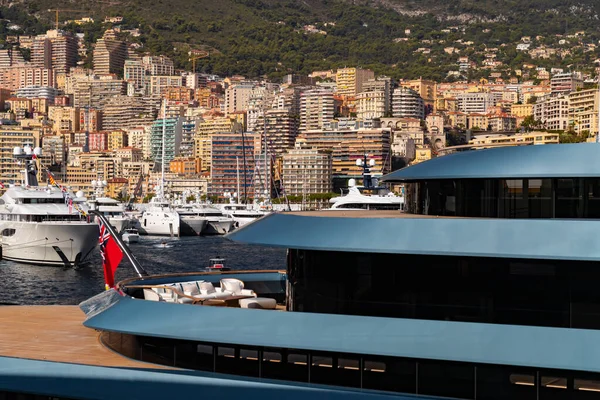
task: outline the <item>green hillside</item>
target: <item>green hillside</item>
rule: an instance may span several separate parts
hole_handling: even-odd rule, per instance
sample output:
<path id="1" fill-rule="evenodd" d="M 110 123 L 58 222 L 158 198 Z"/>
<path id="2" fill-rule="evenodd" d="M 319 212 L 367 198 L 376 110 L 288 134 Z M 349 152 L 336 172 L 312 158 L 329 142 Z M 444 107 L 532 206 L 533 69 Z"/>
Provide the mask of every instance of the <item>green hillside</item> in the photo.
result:
<path id="1" fill-rule="evenodd" d="M 596 32 L 599 4 L 594 0 L 568 1 L 548 0 L 462 0 L 447 2 L 435 0 L 378 0 L 368 1 L 312 0 L 96 0 L 71 1 L 61 0 L 24 0 L 11 8 L 38 16 L 42 23 L 51 24 L 55 15 L 47 9 L 56 8 L 85 10 L 81 13 L 63 12 L 60 20 L 72 19 L 87 15 L 102 19 L 105 15 L 121 15 L 125 17 L 125 27 L 140 26 L 143 34 L 140 40 L 146 51 L 165 53 L 175 58 L 179 67 L 190 67 L 187 54 L 188 48 L 208 48 L 214 55 L 198 62 L 198 69 L 207 72 L 226 74 L 239 73 L 254 77 L 264 75 L 279 76 L 291 72 L 306 73 L 316 69 L 326 69 L 356 64 L 395 77 L 425 77 L 443 80 L 449 70 L 456 69 L 457 56 L 444 53 L 443 48 L 460 39 L 475 42 L 462 53 L 476 58 L 481 46 L 493 47 L 512 43 L 512 48 L 504 48 L 500 55 L 508 65 L 529 61 L 528 55 L 514 53 L 514 45 L 523 36 L 543 35 L 548 42 L 553 35 L 587 30 L 586 40 L 598 42 L 600 36 Z M 595 52 L 581 53 L 566 60 L 552 59 L 543 61 L 550 66 L 571 65 L 586 65 L 599 55 Z M 90 41 L 95 40 L 104 27 L 98 23 L 91 26 L 68 28 L 86 32 Z M 305 32 L 305 25 L 313 25 L 327 34 Z M 432 52 L 424 55 L 415 50 L 426 47 Z M 405 29 L 412 31 L 405 42 Z M 449 27 L 454 28 L 450 33 L 442 31 Z"/>

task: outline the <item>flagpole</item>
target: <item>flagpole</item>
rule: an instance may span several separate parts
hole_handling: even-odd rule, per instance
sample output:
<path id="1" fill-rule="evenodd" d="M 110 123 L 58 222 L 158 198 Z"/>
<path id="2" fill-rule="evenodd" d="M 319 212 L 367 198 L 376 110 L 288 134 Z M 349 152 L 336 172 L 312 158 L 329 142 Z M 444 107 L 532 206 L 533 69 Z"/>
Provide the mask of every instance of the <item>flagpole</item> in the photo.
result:
<path id="1" fill-rule="evenodd" d="M 96 210 L 90 210 L 89 213 L 94 215 L 104 223 L 105 227 L 109 232 L 121 250 L 125 254 L 132 265 L 138 277 L 143 278 L 149 275 L 136 258 L 132 253 L 128 246 L 124 243 L 119 235 L 115 232 L 113 228 L 108 221 L 105 216 Z"/>

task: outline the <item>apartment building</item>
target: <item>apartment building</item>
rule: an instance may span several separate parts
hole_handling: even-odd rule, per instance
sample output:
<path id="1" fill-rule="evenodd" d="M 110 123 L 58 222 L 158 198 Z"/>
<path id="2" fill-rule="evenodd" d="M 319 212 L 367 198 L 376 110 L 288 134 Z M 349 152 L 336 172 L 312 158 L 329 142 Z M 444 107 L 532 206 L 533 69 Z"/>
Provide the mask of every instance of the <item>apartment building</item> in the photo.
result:
<path id="1" fill-rule="evenodd" d="M 103 120 L 103 112 L 97 109 L 85 107 L 82 107 L 79 112 L 79 128 L 91 132 L 96 132 L 104 129 Z M 107 128 L 110 129 L 111 127 Z"/>
<path id="2" fill-rule="evenodd" d="M 258 135 L 250 133 L 245 134 L 233 133 L 218 133 L 210 135 L 211 145 L 210 143 L 212 160 L 211 164 L 210 173 L 211 178 L 208 190 L 210 196 L 216 196 L 223 198 L 225 192 L 233 193 L 238 191 L 238 177 L 239 175 L 240 198 L 253 198 L 255 194 L 254 189 L 255 153 L 255 143 L 259 140 Z"/>
<path id="3" fill-rule="evenodd" d="M 179 174 L 177 175 L 191 176 L 199 174 L 201 171 L 201 161 L 199 158 L 189 157 L 175 157 L 169 164 L 169 172 Z"/>
<path id="4" fill-rule="evenodd" d="M 579 72 L 570 72 L 568 73 L 560 73 L 553 75 L 550 82 L 551 94 L 553 96 L 557 96 L 561 94 L 568 94 L 579 89 L 583 88 L 583 75 Z"/>
<path id="5" fill-rule="evenodd" d="M 88 144 L 88 148 L 90 152 L 102 152 L 108 150 L 108 132 L 102 131 L 104 132 L 89 132 L 87 135 Z M 78 143 L 83 144 L 82 141 L 78 141 Z"/>
<path id="6" fill-rule="evenodd" d="M 502 99 L 502 94 L 497 92 L 492 92 L 488 93 L 462 93 L 457 95 L 458 107 L 459 111 L 469 114 L 472 113 L 479 113 L 483 114 L 487 113 L 490 107 L 496 106 L 497 102 Z"/>
<path id="7" fill-rule="evenodd" d="M 112 130 L 108 132 L 107 143 L 107 150 L 112 151 L 123 148 L 128 146 L 128 137 L 126 131 L 119 129 L 115 129 L 117 130 Z"/>
<path id="8" fill-rule="evenodd" d="M 88 106 L 101 109 L 115 96 L 126 94 L 126 90 L 127 86 L 125 81 L 117 79 L 111 75 L 102 76 L 94 75 L 90 76 L 82 75 L 78 75 L 73 78 L 72 92 L 74 101 L 74 106 L 79 107 Z"/>
<path id="9" fill-rule="evenodd" d="M 0 69 L 0 87 L 5 89 L 16 90 L 23 87 L 30 86 L 34 86 L 55 87 L 55 73 L 53 69 L 49 68 L 35 67 L 19 65 Z"/>
<path id="10" fill-rule="evenodd" d="M 488 126 L 491 131 L 500 132 L 507 132 L 516 130 L 517 122 L 517 118 L 512 116 L 504 115 L 495 115 L 487 117 L 487 122 Z"/>
<path id="11" fill-rule="evenodd" d="M 314 149 L 306 146 L 301 140 L 293 148 L 283 155 L 282 172 L 282 184 L 286 195 L 299 196 L 306 196 L 312 194 L 325 193 L 329 193 L 333 191 L 332 178 L 333 168 L 331 151 Z"/>
<path id="12" fill-rule="evenodd" d="M 165 56 L 144 56 L 142 59 L 142 64 L 146 71 L 147 75 L 156 76 L 160 75 L 163 76 L 174 76 L 174 66 L 173 61 L 169 58 Z"/>
<path id="13" fill-rule="evenodd" d="M 151 136 L 150 140 L 151 144 L 151 158 L 157 166 L 162 163 L 163 143 L 164 141 L 164 161 L 166 166 L 167 164 L 176 157 L 180 155 L 180 148 L 182 137 L 182 127 L 184 119 L 180 117 L 175 118 L 169 118 L 165 120 L 161 119 L 156 120 L 152 125 L 151 130 Z M 164 140 L 163 137 L 163 128 L 164 130 Z"/>
<path id="14" fill-rule="evenodd" d="M 248 104 L 254 88 L 255 84 L 251 82 L 245 82 L 232 85 L 225 89 L 224 109 L 225 115 L 235 112 L 240 111 L 246 111 L 248 108 Z"/>
<path id="15" fill-rule="evenodd" d="M 334 96 L 332 92 L 327 90 L 309 90 L 302 93 L 300 99 L 300 131 L 305 131 L 317 129 L 322 129 L 326 121 L 332 120 L 334 116 L 335 104 Z"/>
<path id="16" fill-rule="evenodd" d="M 79 115 L 80 109 L 76 107 L 56 106 L 50 106 L 48 109 L 48 119 L 52 124 L 52 131 L 56 134 L 64 132 L 71 132 L 78 131 L 80 126 L 79 123 Z"/>
<path id="17" fill-rule="evenodd" d="M 437 86 L 437 82 L 429 80 L 419 79 L 414 80 L 408 80 L 400 82 L 400 86 L 414 90 L 423 100 L 426 106 L 433 109 L 436 99 Z"/>
<path id="18" fill-rule="evenodd" d="M 115 95 L 106 101 L 103 108 L 103 119 L 102 123 L 103 129 L 109 130 L 120 129 L 126 129 L 143 125 L 149 125 L 153 123 L 157 115 L 159 103 L 156 100 L 144 97 L 133 97 L 122 95 Z"/>
<path id="19" fill-rule="evenodd" d="M 128 136 L 128 141 L 130 146 L 141 150 L 142 159 L 146 160 L 150 158 L 151 154 L 151 124 L 146 126 L 140 126 L 126 129 Z"/>
<path id="20" fill-rule="evenodd" d="M 93 61 L 94 73 L 100 75 L 115 74 L 122 75 L 125 61 L 127 57 L 127 48 L 125 42 L 118 39 L 114 30 L 112 29 L 108 29 L 101 38 L 98 39 L 94 47 L 93 54 Z"/>
<path id="21" fill-rule="evenodd" d="M 259 118 L 257 131 L 263 138 L 260 152 L 264 153 L 264 135 L 266 135 L 267 150 L 268 154 L 279 157 L 289 150 L 293 148 L 299 132 L 299 119 L 288 114 L 287 110 L 276 110 L 272 109 L 266 111 L 266 118 Z"/>
<path id="22" fill-rule="evenodd" d="M 27 86 L 19 88 L 15 92 L 15 97 L 26 98 L 31 98 L 29 99 L 40 98 L 47 99 L 50 103 L 54 103 L 54 100 L 58 93 L 57 89 L 52 87 L 44 86 L 32 85 L 34 86 Z"/>
<path id="23" fill-rule="evenodd" d="M 337 70 L 336 75 L 337 94 L 343 96 L 352 97 L 356 97 L 358 93 L 363 92 L 363 84 L 370 79 L 375 79 L 374 73 L 372 70 L 356 68 L 342 68 Z"/>
<path id="24" fill-rule="evenodd" d="M 590 89 L 571 92 L 568 96 L 569 102 L 569 109 L 568 113 L 569 121 L 568 123 L 578 135 L 585 131 L 591 134 L 598 132 L 598 90 L 594 88 L 595 89 Z"/>
<path id="25" fill-rule="evenodd" d="M 48 68 L 54 69 L 57 74 L 67 74 L 71 68 L 76 66 L 78 55 L 78 41 L 77 37 L 70 33 L 59 30 L 48 30 L 45 35 L 38 35 L 33 39 L 31 60 L 33 65 L 37 67 Z"/>
<path id="26" fill-rule="evenodd" d="M 535 120 L 541 121 L 545 128 L 551 130 L 568 130 L 569 124 L 569 97 L 561 96 L 550 97 L 537 102 L 534 106 L 533 111 Z"/>
<path id="27" fill-rule="evenodd" d="M 379 129 L 339 130 L 334 131 L 318 130 L 305 131 L 300 134 L 297 141 L 303 141 L 308 147 L 320 150 L 332 150 L 333 178 L 360 178 L 362 174 L 362 167 L 356 166 L 356 159 L 362 158 L 366 152 L 371 158 L 376 160 L 376 166 L 372 171 L 376 174 L 384 174 L 390 171 L 390 163 L 391 129 L 387 128 Z"/>
<path id="28" fill-rule="evenodd" d="M 401 86 L 395 89 L 392 96 L 392 115 L 397 118 L 411 118 L 424 119 L 425 115 L 425 105 L 424 101 L 418 93 L 412 89 Z"/>
<path id="29" fill-rule="evenodd" d="M 16 147 L 23 147 L 28 145 L 34 148 L 40 145 L 41 132 L 38 129 L 28 130 L 15 127 L 0 126 L 0 182 L 6 184 L 12 182 L 21 182 L 23 177 L 21 171 L 24 167 L 14 161 L 13 150 Z"/>
<path id="30" fill-rule="evenodd" d="M 151 96 L 163 96 L 166 92 L 168 88 L 175 87 L 181 87 L 183 84 L 183 78 L 180 76 L 174 76 L 152 75 L 145 78 L 149 83 L 149 89 L 148 94 Z"/>

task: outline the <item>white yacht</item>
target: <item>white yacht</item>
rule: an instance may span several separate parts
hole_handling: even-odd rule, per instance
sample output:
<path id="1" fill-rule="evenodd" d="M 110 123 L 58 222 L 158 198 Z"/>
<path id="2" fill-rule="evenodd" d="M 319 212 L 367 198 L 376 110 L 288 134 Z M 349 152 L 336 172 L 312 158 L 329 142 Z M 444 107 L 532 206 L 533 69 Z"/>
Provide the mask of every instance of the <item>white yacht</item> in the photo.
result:
<path id="1" fill-rule="evenodd" d="M 124 242 L 129 243 L 138 243 L 139 241 L 139 233 L 137 229 L 133 228 L 127 228 L 122 234 L 122 238 Z"/>
<path id="2" fill-rule="evenodd" d="M 339 197 L 335 197 L 330 200 L 332 210 L 386 210 L 403 210 L 404 198 L 396 195 L 390 192 L 386 194 L 368 195 L 361 193 L 357 186 L 350 186 L 347 194 Z"/>
<path id="3" fill-rule="evenodd" d="M 137 227 L 141 234 L 154 235 L 180 236 L 180 218 L 178 213 L 171 207 L 169 202 L 164 199 L 160 196 L 158 196 L 151 199 L 146 208 L 143 212 Z"/>
<path id="4" fill-rule="evenodd" d="M 105 216 L 118 233 L 121 233 L 131 225 L 131 219 L 125 213 L 125 206 L 117 200 L 107 197 L 99 197 L 88 201 L 90 209 L 99 211 L 101 213 Z"/>
<path id="5" fill-rule="evenodd" d="M 206 228 L 208 224 L 208 219 L 204 216 L 200 215 L 193 205 L 189 204 L 184 204 L 176 207 L 175 210 L 179 214 L 180 220 L 180 232 L 182 236 L 196 236 L 201 235 Z"/>
<path id="6" fill-rule="evenodd" d="M 224 215 L 222 211 L 211 205 L 199 203 L 193 205 L 192 209 L 200 216 L 207 218 L 207 224 L 203 234 L 212 235 L 223 235 L 232 230 L 235 226 L 235 222 L 232 217 Z"/>
<path id="7" fill-rule="evenodd" d="M 85 263 L 98 242 L 98 225 L 88 221 L 86 199 L 80 191 L 76 196 L 53 186 L 37 186 L 37 166 L 31 155 L 41 155 L 41 149 L 36 148 L 33 154 L 30 147 L 25 147 L 24 152 L 19 148 L 14 149 L 15 158 L 25 162 L 24 181 L 22 186 L 10 186 L 0 198 L 0 241 L 2 248 L 2 257 L 8 260 L 29 264 L 63 266 L 75 266 Z M 64 200 L 67 194 L 71 200 Z"/>
<path id="8" fill-rule="evenodd" d="M 235 222 L 234 227 L 240 227 L 245 225 L 256 220 L 257 219 L 269 214 L 269 211 L 261 210 L 256 210 L 253 206 L 231 202 L 232 203 L 218 204 L 217 206 L 222 212 L 224 215 L 229 216 L 233 218 Z"/>
<path id="9" fill-rule="evenodd" d="M 365 153 L 364 158 L 356 160 L 356 165 L 363 168 L 363 187 L 357 187 L 355 179 L 350 179 L 348 183 L 348 193 L 339 197 L 335 197 L 330 200 L 332 210 L 402 210 L 404 206 L 404 197 L 395 195 L 386 188 L 377 186 L 377 180 L 372 178 L 370 170 L 375 164 L 375 160 L 367 160 L 367 156 Z M 360 189 L 367 191 L 377 193 L 375 194 L 363 194 Z"/>

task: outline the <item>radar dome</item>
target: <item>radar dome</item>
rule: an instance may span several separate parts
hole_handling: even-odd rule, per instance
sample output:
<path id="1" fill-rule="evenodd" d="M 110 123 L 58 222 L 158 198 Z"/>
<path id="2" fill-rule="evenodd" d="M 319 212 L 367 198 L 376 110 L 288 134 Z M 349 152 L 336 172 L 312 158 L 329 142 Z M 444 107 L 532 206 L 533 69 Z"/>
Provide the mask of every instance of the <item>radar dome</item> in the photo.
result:
<path id="1" fill-rule="evenodd" d="M 18 147 L 14 147 L 13 151 L 13 155 L 20 155 L 22 154 L 22 150 L 21 147 L 17 146 Z"/>
<path id="2" fill-rule="evenodd" d="M 84 196 L 84 192 L 82 191 L 77 191 L 76 193 L 76 197 L 79 198 L 85 197 Z"/>
<path id="3" fill-rule="evenodd" d="M 352 179 L 349 179 L 348 184 L 349 187 L 353 187 L 356 186 L 356 181 L 353 177 Z"/>

